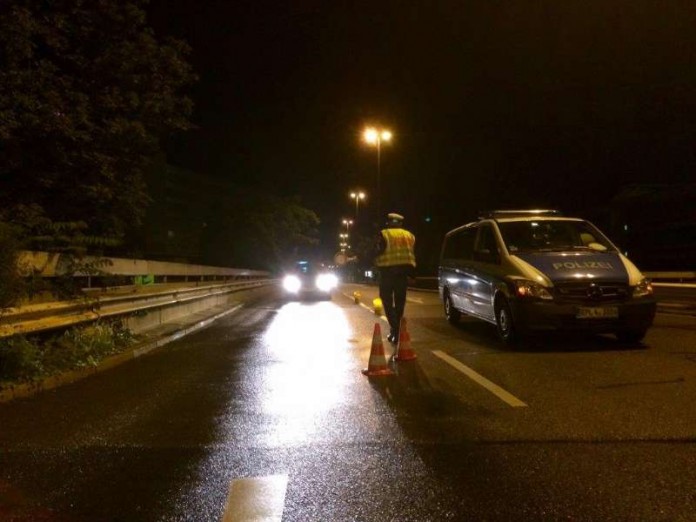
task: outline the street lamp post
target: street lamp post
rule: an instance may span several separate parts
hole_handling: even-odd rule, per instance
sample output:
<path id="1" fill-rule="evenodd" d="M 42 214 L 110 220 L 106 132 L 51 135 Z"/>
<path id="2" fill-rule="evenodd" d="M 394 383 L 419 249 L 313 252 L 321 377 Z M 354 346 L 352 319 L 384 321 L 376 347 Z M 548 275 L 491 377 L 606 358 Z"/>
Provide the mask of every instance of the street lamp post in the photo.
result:
<path id="1" fill-rule="evenodd" d="M 348 219 L 344 219 L 343 218 L 342 223 L 346 228 L 346 233 L 349 233 L 350 231 L 350 227 L 353 223 L 353 220 Z"/>
<path id="2" fill-rule="evenodd" d="M 366 194 L 361 191 L 357 191 L 359 192 L 351 192 L 350 197 L 355 200 L 355 204 L 356 208 L 355 213 L 356 221 L 358 216 L 359 210 L 359 202 L 360 200 L 364 200 L 366 198 Z"/>
<path id="3" fill-rule="evenodd" d="M 348 249 L 351 248 L 349 243 L 348 242 L 349 238 L 349 234 L 347 233 L 342 233 L 338 235 L 340 239 L 339 245 L 341 252 L 345 252 L 347 248 Z"/>
<path id="4" fill-rule="evenodd" d="M 376 198 L 376 205 L 378 216 L 380 215 L 381 211 L 380 189 L 381 167 L 381 146 L 382 142 L 389 143 L 393 136 L 391 131 L 387 129 L 370 127 L 364 130 L 363 138 L 367 144 L 377 147 L 377 175 Z"/>

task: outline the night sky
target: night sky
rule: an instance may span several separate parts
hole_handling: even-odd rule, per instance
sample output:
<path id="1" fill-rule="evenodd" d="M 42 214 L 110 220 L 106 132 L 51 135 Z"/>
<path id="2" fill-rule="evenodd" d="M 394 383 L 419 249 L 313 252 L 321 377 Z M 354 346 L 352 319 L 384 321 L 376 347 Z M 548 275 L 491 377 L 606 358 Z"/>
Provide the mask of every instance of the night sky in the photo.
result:
<path id="1" fill-rule="evenodd" d="M 438 231 L 469 221 L 479 209 L 546 206 L 577 213 L 603 207 L 625 186 L 634 183 L 681 183 L 694 180 L 696 113 L 696 2 L 597 1 L 499 2 L 386 0 L 378 2 L 316 1 L 152 0 L 149 19 L 158 34 L 183 38 L 194 48 L 191 60 L 200 79 L 191 92 L 197 107 L 193 119 L 198 128 L 170 142 L 170 161 L 210 175 L 265 187 L 285 195 L 298 194 L 332 231 L 338 228 L 339 217 L 355 211 L 347 192 L 359 186 L 373 192 L 377 174 L 375 150 L 361 144 L 361 130 L 369 123 L 383 124 L 394 131 L 395 142 L 382 148 L 382 209 L 402 212 L 413 226 L 431 216 Z"/>

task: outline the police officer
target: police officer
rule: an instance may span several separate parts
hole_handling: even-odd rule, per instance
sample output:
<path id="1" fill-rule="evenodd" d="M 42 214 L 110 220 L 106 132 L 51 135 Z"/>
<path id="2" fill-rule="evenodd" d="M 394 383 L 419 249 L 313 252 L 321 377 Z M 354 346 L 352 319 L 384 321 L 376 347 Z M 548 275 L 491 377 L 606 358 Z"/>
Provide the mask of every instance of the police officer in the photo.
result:
<path id="1" fill-rule="evenodd" d="M 378 255 L 375 260 L 379 275 L 379 293 L 390 328 L 390 333 L 387 338 L 390 343 L 398 343 L 400 322 L 404 312 L 408 280 L 413 274 L 416 264 L 414 250 L 415 236 L 403 227 L 404 216 L 396 213 L 388 213 L 386 227 L 382 229 L 378 238 Z"/>

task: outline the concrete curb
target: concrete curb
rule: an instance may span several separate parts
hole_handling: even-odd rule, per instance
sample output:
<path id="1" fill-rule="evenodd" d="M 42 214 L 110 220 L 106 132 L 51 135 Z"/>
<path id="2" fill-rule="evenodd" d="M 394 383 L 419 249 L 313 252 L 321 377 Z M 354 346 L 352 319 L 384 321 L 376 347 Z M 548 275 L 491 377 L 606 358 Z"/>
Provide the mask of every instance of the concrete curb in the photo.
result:
<path id="1" fill-rule="evenodd" d="M 106 358 L 99 362 L 96 366 L 77 369 L 54 375 L 32 382 L 19 384 L 6 388 L 0 389 L 0 403 L 8 402 L 15 399 L 30 397 L 38 393 L 76 382 L 90 376 L 110 369 L 148 353 L 160 347 L 206 327 L 215 321 L 238 310 L 244 305 L 239 303 L 231 308 L 168 334 L 163 335 L 156 339 L 147 341 L 133 346 L 126 351 Z"/>

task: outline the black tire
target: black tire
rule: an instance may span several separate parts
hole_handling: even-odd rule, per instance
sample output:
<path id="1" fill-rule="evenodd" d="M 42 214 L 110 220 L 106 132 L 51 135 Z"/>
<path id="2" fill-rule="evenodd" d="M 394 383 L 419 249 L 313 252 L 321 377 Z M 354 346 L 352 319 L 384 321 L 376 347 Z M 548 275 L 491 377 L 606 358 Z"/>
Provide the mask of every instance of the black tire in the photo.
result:
<path id="1" fill-rule="evenodd" d="M 625 344 L 637 344 L 641 342 L 645 336 L 648 330 L 622 330 L 615 333 L 619 342 Z"/>
<path id="2" fill-rule="evenodd" d="M 457 324 L 462 314 L 454 307 L 449 292 L 446 292 L 444 299 L 444 310 L 447 321 L 451 324 Z"/>
<path id="3" fill-rule="evenodd" d="M 510 307 L 506 298 L 501 296 L 496 300 L 495 309 L 496 327 L 499 338 L 504 342 L 509 345 L 515 344 L 519 341 L 520 337 L 519 331 L 514 322 Z"/>

